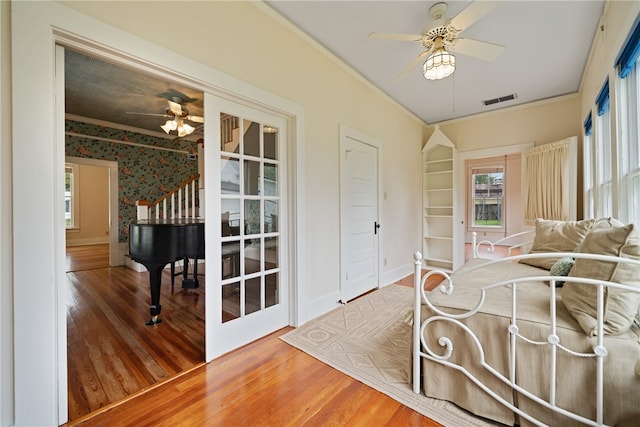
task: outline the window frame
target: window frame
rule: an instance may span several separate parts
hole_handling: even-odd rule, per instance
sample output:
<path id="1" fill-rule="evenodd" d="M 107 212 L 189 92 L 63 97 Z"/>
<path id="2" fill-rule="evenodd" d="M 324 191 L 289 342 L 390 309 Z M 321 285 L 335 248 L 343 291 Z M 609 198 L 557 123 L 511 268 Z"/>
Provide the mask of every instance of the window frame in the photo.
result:
<path id="1" fill-rule="evenodd" d="M 504 233 L 506 229 L 507 220 L 506 197 L 508 184 L 506 180 L 507 174 L 507 164 L 505 156 L 496 156 L 492 157 L 471 159 L 465 160 L 466 200 L 466 223 L 468 232 L 489 232 Z M 502 182 L 502 189 L 500 213 L 501 217 L 501 226 L 483 225 L 479 225 L 475 224 L 474 184 L 473 182 L 474 170 L 496 170 L 500 169 L 503 177 Z"/>
<path id="2" fill-rule="evenodd" d="M 66 161 L 65 166 L 65 224 L 65 230 L 76 230 L 80 228 L 79 201 L 80 198 L 79 191 L 80 169 L 79 164 L 67 162 Z M 67 175 L 70 175 L 70 182 L 71 180 L 69 191 L 67 191 Z M 69 202 L 70 208 L 68 212 L 66 207 L 67 203 L 67 199 Z M 66 224 L 67 213 L 69 216 L 70 223 Z"/>
<path id="3" fill-rule="evenodd" d="M 620 194 L 618 218 L 625 223 L 640 223 L 640 147 L 638 147 L 638 139 L 640 135 L 640 72 L 639 68 L 640 58 L 638 58 L 632 67 L 626 69 L 624 76 L 620 74 L 617 78 L 617 104 L 617 127 L 618 131 L 617 138 L 618 145 L 617 156 L 617 182 L 618 194 Z"/>

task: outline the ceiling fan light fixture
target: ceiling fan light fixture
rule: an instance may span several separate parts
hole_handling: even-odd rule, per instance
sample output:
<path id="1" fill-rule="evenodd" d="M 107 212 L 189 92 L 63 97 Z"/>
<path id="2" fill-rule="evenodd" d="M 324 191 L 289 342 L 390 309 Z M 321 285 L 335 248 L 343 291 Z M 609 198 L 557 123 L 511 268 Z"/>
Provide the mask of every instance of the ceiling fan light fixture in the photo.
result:
<path id="1" fill-rule="evenodd" d="M 194 132 L 195 128 L 185 123 L 183 123 L 178 126 L 177 130 L 178 132 L 178 136 L 181 137 L 188 135 Z"/>
<path id="2" fill-rule="evenodd" d="M 438 47 L 427 59 L 424 64 L 423 69 L 424 77 L 429 80 L 437 80 L 445 78 L 454 73 L 455 69 L 455 56 L 446 51 L 445 47 Z"/>
<path id="3" fill-rule="evenodd" d="M 172 130 L 176 130 L 177 128 L 177 124 L 175 120 L 167 120 L 165 124 L 161 126 L 160 126 L 165 132 L 165 133 L 169 134 Z"/>

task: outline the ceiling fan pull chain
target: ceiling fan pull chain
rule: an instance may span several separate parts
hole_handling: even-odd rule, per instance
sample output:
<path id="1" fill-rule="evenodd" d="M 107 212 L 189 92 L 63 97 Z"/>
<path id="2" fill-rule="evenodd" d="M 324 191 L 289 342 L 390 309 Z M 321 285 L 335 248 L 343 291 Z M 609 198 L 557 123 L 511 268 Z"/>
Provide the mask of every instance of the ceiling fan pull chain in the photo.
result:
<path id="1" fill-rule="evenodd" d="M 452 77 L 452 111 L 454 114 L 456 110 L 455 107 L 455 72 L 454 75 Z"/>

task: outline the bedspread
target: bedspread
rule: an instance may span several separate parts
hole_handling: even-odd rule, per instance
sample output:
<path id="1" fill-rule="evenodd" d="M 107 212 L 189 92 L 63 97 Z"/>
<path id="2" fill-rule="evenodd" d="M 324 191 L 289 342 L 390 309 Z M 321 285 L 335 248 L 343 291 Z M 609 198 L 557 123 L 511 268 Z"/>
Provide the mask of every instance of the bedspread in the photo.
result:
<path id="1" fill-rule="evenodd" d="M 452 275 L 453 291 L 449 296 L 436 289 L 428 294 L 429 301 L 438 309 L 450 314 L 464 313 L 476 308 L 482 296 L 481 288 L 500 282 L 532 277 L 540 279 L 517 283 L 514 299 L 511 285 L 488 289 L 478 312 L 459 322 L 474 331 L 474 338 L 455 320 L 435 316 L 426 327 L 423 334 L 426 346 L 439 356 L 445 352 L 438 342 L 439 337 L 447 337 L 454 346 L 447 366 L 427 359 L 423 359 L 423 388 L 426 395 L 451 401 L 475 414 L 510 425 L 517 422 L 527 426 L 527 420 L 518 420 L 512 411 L 482 391 L 455 366 L 461 366 L 491 388 L 499 397 L 550 425 L 580 425 L 537 404 L 498 379 L 490 370 L 508 379 L 511 374 L 519 386 L 547 401 L 551 399 L 552 353 L 557 352 L 557 375 L 555 394 L 555 405 L 589 418 L 595 418 L 595 384 L 596 363 L 595 358 L 573 356 L 547 342 L 557 339 L 562 346 L 576 353 L 592 352 L 597 339 L 588 337 L 561 302 L 561 289 L 556 289 L 556 331 L 553 335 L 550 323 L 552 307 L 550 302 L 553 289 L 544 278 L 550 274 L 547 270 L 513 262 L 498 262 L 475 258 Z M 606 336 L 604 340 L 608 355 L 604 358 L 605 374 L 604 381 L 605 423 L 612 425 L 638 412 L 640 405 L 640 376 L 636 374 L 640 359 L 640 328 L 634 325 L 622 335 Z M 511 353 L 509 328 L 515 325 L 521 338 L 515 339 L 516 346 L 515 357 Z M 438 313 L 423 303 L 421 317 L 422 321 Z M 512 325 L 512 304 L 514 300 L 517 307 L 517 318 Z M 483 357 L 489 370 L 480 363 Z M 516 360 L 511 372 L 511 358 Z"/>

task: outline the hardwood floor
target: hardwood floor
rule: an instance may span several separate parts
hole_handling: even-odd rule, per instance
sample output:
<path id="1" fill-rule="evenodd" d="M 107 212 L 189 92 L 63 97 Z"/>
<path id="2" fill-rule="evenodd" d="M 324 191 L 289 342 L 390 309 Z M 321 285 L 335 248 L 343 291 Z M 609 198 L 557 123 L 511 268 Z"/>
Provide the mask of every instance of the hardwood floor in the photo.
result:
<path id="1" fill-rule="evenodd" d="M 292 328 L 285 328 L 189 372 L 171 381 L 91 417 L 70 425 L 113 426 L 301 426 L 437 426 L 441 425 L 396 401 L 281 341 L 278 337 Z"/>
<path id="2" fill-rule="evenodd" d="M 168 426 L 181 425 L 310 425 L 377 425 L 434 426 L 438 424 L 377 391 L 338 371 L 280 340 L 279 336 L 292 329 L 287 327 L 204 365 L 204 285 L 196 290 L 182 291 L 177 280 L 175 291 L 169 291 L 169 273 L 164 274 L 162 300 L 164 321 L 158 328 L 143 325 L 148 317 L 148 275 L 123 268 L 103 268 L 68 273 L 69 294 L 68 299 L 69 425 L 113 426 L 138 425 Z M 413 277 L 409 276 L 397 283 L 413 287 Z M 433 289 L 439 280 L 435 277 L 426 286 Z"/>
<path id="3" fill-rule="evenodd" d="M 381 425 L 434 426 L 438 424 L 401 404 L 281 341 L 278 337 L 292 328 L 285 328 L 206 364 L 204 360 L 204 285 L 196 290 L 182 290 L 177 279 L 175 291 L 170 291 L 168 271 L 163 277 L 162 312 L 163 323 L 158 327 L 145 326 L 149 303 L 148 274 L 120 268 L 96 268 L 68 273 L 68 303 L 69 425 L 280 425 Z M 77 270 L 96 266 L 93 249 L 85 262 L 70 260 Z M 409 275 L 398 284 L 413 287 L 413 278 Z M 433 288 L 436 283 L 428 283 L 427 287 Z"/>
<path id="4" fill-rule="evenodd" d="M 292 329 L 286 328 L 205 364 L 197 362 L 203 359 L 203 330 L 198 338 L 193 332 L 178 331 L 186 314 L 179 308 L 186 299 L 196 303 L 195 309 L 199 311 L 204 299 L 179 291 L 163 294 L 163 316 L 166 320 L 159 327 L 150 328 L 142 324 L 147 315 L 147 273 L 136 273 L 124 267 L 69 274 L 72 294 L 81 296 L 70 300 L 69 366 L 70 370 L 70 397 L 82 405 L 92 404 L 94 413 L 82 415 L 75 409 L 67 425 L 118 426 L 134 425 L 138 426 L 263 425 L 273 426 L 300 425 L 373 425 L 437 426 L 440 425 L 381 393 L 336 370 L 277 338 Z M 116 309 L 106 307 L 105 297 L 124 307 Z M 411 287 L 413 279 L 410 275 L 399 283 Z M 76 320 L 77 312 L 85 312 L 85 320 Z M 147 386 L 136 392 L 131 390 L 146 382 Z M 155 343 L 149 336 L 162 340 L 162 344 Z M 192 368 L 186 367 L 182 362 L 191 362 Z M 81 308 L 81 298 L 87 306 Z M 107 286 L 92 285 L 99 282 Z"/>
<path id="5" fill-rule="evenodd" d="M 66 248 L 66 271 L 79 271 L 92 269 L 109 267 L 109 243 L 99 244 L 76 246 L 70 246 Z"/>
<path id="6" fill-rule="evenodd" d="M 148 273 L 139 273 L 125 267 L 99 268 L 67 273 L 67 344 L 69 419 L 73 420 L 118 401 L 203 363 L 204 357 L 204 278 L 200 278 L 201 288 L 183 291 L 178 277 L 173 292 L 170 288 L 170 275 L 167 271 L 163 276 L 161 300 L 163 322 L 156 327 L 144 325 L 149 317 L 149 284 Z"/>

